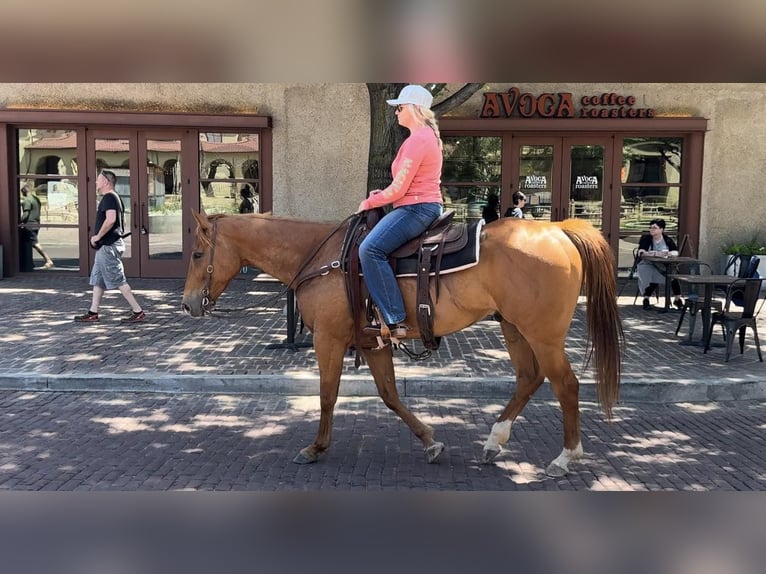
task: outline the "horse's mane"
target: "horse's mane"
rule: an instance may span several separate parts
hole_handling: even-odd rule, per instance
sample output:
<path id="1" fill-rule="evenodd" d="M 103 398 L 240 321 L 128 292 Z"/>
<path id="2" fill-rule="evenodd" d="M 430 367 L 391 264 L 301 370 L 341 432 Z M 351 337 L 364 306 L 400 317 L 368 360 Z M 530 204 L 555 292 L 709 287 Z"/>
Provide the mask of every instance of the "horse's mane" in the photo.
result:
<path id="1" fill-rule="evenodd" d="M 303 219 L 278 216 L 274 216 L 272 212 L 267 212 L 263 213 L 240 214 L 224 213 L 218 213 L 206 215 L 207 219 L 210 223 L 215 223 L 224 222 L 228 220 L 235 221 L 242 221 L 244 218 L 265 220 L 279 222 L 301 224 L 310 224 L 322 226 L 338 226 L 341 224 L 336 221 L 331 222 L 325 221 L 310 221 Z M 212 247 L 212 239 L 209 233 L 205 232 L 198 225 L 197 232 L 197 236 L 201 242 L 208 247 Z"/>

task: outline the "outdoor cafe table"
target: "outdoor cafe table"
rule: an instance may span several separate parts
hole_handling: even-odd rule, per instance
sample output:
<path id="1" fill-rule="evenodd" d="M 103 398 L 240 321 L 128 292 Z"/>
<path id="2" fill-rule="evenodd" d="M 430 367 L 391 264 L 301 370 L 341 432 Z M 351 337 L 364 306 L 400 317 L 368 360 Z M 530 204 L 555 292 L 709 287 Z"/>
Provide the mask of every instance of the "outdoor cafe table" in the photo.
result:
<path id="1" fill-rule="evenodd" d="M 643 255 L 640 261 L 646 261 L 651 263 L 657 267 L 665 276 L 664 292 L 665 300 L 664 307 L 661 312 L 668 312 L 670 307 L 671 276 L 678 264 L 691 263 L 700 263 L 701 261 L 692 257 L 678 256 L 667 256 L 669 257 Z"/>
<path id="2" fill-rule="evenodd" d="M 726 288 L 739 278 L 734 276 L 726 275 L 693 275 L 680 274 L 671 276 L 672 278 L 684 283 L 691 285 L 699 285 L 704 286 L 704 296 L 701 309 L 703 330 L 701 341 L 703 345 L 707 339 L 711 324 L 711 307 L 714 288 L 719 287 Z"/>

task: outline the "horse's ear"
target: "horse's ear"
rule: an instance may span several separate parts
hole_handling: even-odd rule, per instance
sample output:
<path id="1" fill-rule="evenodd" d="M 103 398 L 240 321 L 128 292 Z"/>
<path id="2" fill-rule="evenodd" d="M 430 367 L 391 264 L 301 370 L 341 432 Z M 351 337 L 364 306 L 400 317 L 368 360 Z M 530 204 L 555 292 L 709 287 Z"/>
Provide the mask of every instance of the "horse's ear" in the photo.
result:
<path id="1" fill-rule="evenodd" d="M 211 226 L 208 220 L 208 218 L 203 209 L 200 213 L 193 211 L 192 210 L 192 214 L 197 222 L 198 226 L 203 232 L 209 230 Z"/>

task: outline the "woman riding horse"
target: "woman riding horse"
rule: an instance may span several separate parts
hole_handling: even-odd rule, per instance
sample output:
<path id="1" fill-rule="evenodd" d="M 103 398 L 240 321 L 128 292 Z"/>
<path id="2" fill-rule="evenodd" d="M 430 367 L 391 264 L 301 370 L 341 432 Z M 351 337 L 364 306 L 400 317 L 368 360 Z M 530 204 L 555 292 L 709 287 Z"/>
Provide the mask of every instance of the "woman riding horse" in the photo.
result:
<path id="1" fill-rule="evenodd" d="M 614 260 L 610 247 L 598 230 L 585 221 L 574 219 L 556 223 L 505 218 L 484 226 L 480 235 L 481 251 L 478 265 L 440 277 L 440 297 L 434 297 L 434 335 L 441 336 L 459 331 L 497 312 L 510 357 L 516 371 L 516 392 L 495 423 L 484 446 L 484 461 L 490 461 L 510 438 L 511 424 L 547 377 L 562 409 L 564 439 L 561 454 L 545 469 L 548 474 L 559 477 L 568 471 L 569 463 L 582 457 L 579 417 L 579 383 L 565 354 L 565 339 L 582 289 L 586 296 L 589 357 L 593 355 L 597 396 L 607 418 L 618 396 L 623 332 L 617 308 Z M 346 352 L 354 341 L 354 323 L 346 296 L 344 276 L 337 263 L 346 227 L 331 224 L 309 222 L 260 214 L 207 216 L 195 213 L 197 232 L 183 296 L 183 310 L 197 318 L 212 312 L 217 298 L 243 266 L 255 266 L 287 285 L 300 283 L 295 293 L 304 324 L 312 331 L 319 372 L 321 414 L 317 437 L 293 459 L 299 463 L 314 462 L 330 445 L 333 414 Z M 375 351 L 375 340 L 361 348 L 380 395 L 386 405 L 400 416 L 422 442 L 429 462 L 436 460 L 445 445 L 434 440 L 434 429 L 420 421 L 401 401 L 396 388 L 391 345 Z M 415 316 L 415 278 L 399 280 L 407 316 Z M 417 327 L 407 332 L 407 338 L 419 338 Z"/>

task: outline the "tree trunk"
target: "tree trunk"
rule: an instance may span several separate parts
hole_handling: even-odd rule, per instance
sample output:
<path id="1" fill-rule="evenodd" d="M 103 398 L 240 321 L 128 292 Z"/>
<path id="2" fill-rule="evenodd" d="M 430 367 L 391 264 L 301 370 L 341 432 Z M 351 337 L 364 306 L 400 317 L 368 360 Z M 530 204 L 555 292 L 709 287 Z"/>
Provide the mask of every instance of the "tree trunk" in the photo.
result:
<path id="1" fill-rule="evenodd" d="M 367 83 L 370 101 L 371 128 L 367 186 L 367 194 L 373 189 L 382 189 L 388 186 L 392 181 L 391 166 L 397 151 L 407 134 L 407 130 L 398 125 L 393 108 L 386 103 L 386 99 L 393 99 L 397 97 L 402 87 L 407 84 Z"/>

